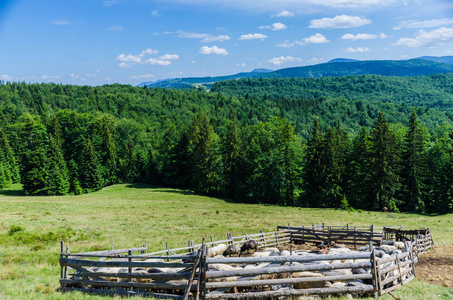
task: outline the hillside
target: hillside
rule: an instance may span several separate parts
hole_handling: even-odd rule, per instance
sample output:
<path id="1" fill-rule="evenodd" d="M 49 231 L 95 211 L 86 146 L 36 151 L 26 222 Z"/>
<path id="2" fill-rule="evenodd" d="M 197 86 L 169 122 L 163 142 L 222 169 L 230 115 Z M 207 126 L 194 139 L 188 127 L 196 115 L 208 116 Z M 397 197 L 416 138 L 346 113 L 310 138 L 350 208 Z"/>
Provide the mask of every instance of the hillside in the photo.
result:
<path id="1" fill-rule="evenodd" d="M 251 79 L 219 82 L 213 85 L 211 92 L 218 92 L 235 97 L 266 98 L 285 98 L 290 99 L 320 97 L 340 97 L 353 100 L 375 100 L 388 103 L 395 103 L 418 107 L 435 108 L 442 110 L 453 111 L 453 74 L 437 74 L 433 75 L 412 77 L 403 77 L 371 75 L 313 78 L 286 78 L 264 79 Z"/>
<path id="2" fill-rule="evenodd" d="M 250 72 L 244 72 L 232 75 L 227 76 L 205 77 L 174 78 L 170 79 L 161 80 L 154 82 L 143 82 L 138 85 L 140 88 L 145 86 L 154 88 L 158 87 L 165 88 L 171 88 L 180 89 L 184 88 L 197 87 L 202 85 L 208 88 L 215 82 L 226 80 L 246 78 L 251 78 L 260 77 L 264 74 L 273 71 L 268 69 L 256 69 Z"/>
<path id="3" fill-rule="evenodd" d="M 393 60 L 360 61 L 348 59 L 335 59 L 326 63 L 300 67 L 286 68 L 274 71 L 266 70 L 262 72 L 253 71 L 248 73 L 240 73 L 228 76 L 208 77 L 197 77 L 170 79 L 153 83 L 151 82 L 138 84 L 140 86 L 174 88 L 189 88 L 193 86 L 197 87 L 202 85 L 210 89 L 213 83 L 226 80 L 249 78 L 285 78 L 292 77 L 313 78 L 343 76 L 372 74 L 386 76 L 398 76 L 402 77 L 413 76 L 420 76 L 443 73 L 453 73 L 453 65 L 444 63 L 439 61 L 450 61 L 447 56 L 442 58 L 437 58 L 439 62 L 428 59 Z"/>
<path id="4" fill-rule="evenodd" d="M 285 207 L 269 205 L 233 203 L 218 198 L 198 196 L 184 190 L 163 188 L 142 184 L 122 184 L 108 187 L 89 195 L 54 197 L 27 197 L 20 194 L 20 186 L 0 192 L 0 210 L 2 214 L 0 230 L 0 269 L 0 299 L 65 299 L 74 300 L 81 299 L 82 295 L 78 293 L 62 293 L 58 291 L 60 241 L 63 240 L 72 253 L 110 249 L 114 241 L 115 250 L 141 246 L 146 240 L 150 252 L 165 249 L 166 242 L 170 248 L 182 247 L 186 245 L 188 240 L 193 240 L 195 244 L 200 243 L 202 238 L 212 236 L 214 240 L 224 239 L 227 232 L 231 232 L 233 236 L 240 235 L 245 231 L 250 234 L 263 230 L 269 232 L 279 225 L 309 225 L 313 223 L 325 223 L 330 225 L 369 226 L 401 226 L 408 229 L 430 227 L 436 245 L 453 244 L 453 239 L 449 230 L 451 215 L 431 217 L 419 214 L 401 214 L 377 212 L 350 212 L 341 210 Z M 407 299 L 441 297 L 446 300 L 452 289 L 434 286 L 418 280 L 398 290 L 398 295 Z M 83 295 L 83 299 L 100 299 L 111 300 L 112 296 Z M 13 225 L 19 230 L 13 234 L 9 233 Z"/>

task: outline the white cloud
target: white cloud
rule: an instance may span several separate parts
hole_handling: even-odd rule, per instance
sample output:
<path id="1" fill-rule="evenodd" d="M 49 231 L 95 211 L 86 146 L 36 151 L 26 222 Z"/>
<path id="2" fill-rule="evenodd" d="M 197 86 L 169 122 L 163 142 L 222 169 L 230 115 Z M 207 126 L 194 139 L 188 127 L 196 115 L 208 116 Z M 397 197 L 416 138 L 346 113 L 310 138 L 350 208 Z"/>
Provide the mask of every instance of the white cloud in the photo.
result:
<path id="1" fill-rule="evenodd" d="M 220 35 L 218 36 L 210 36 L 205 38 L 200 42 L 207 42 L 205 43 L 214 42 L 223 42 L 231 39 L 231 37 L 227 35 Z"/>
<path id="2" fill-rule="evenodd" d="M 141 55 L 135 56 L 137 55 L 131 55 L 121 54 L 117 56 L 116 59 L 123 62 L 132 63 L 140 63 L 141 61 Z"/>
<path id="3" fill-rule="evenodd" d="M 156 75 L 150 74 L 146 74 L 144 75 L 137 75 L 131 76 L 128 78 L 135 79 L 148 79 L 153 77 Z"/>
<path id="4" fill-rule="evenodd" d="M 145 65 L 153 65 L 166 66 L 171 65 L 171 61 L 167 60 L 156 59 L 154 58 L 149 58 L 142 63 Z"/>
<path id="5" fill-rule="evenodd" d="M 283 57 L 285 56 L 281 56 L 279 57 L 275 57 L 267 61 L 268 62 L 274 65 L 279 66 L 282 64 L 289 63 L 301 62 L 302 60 L 299 58 L 289 56 Z"/>
<path id="6" fill-rule="evenodd" d="M 13 81 L 13 77 L 12 77 L 8 75 L 4 74 L 0 76 L 0 80 L 9 81 Z"/>
<path id="7" fill-rule="evenodd" d="M 305 43 L 312 43 L 316 44 L 327 43 L 330 41 L 326 39 L 325 36 L 319 33 L 316 34 L 307 38 L 304 38 Z"/>
<path id="8" fill-rule="evenodd" d="M 272 15 L 272 17 L 293 17 L 295 15 L 294 12 L 292 12 L 287 10 L 283 10 L 281 11 L 275 15 Z"/>
<path id="9" fill-rule="evenodd" d="M 360 53 L 369 52 L 370 50 L 370 49 L 366 47 L 362 47 L 354 48 L 350 47 L 346 49 L 345 52 L 356 53 Z"/>
<path id="10" fill-rule="evenodd" d="M 402 5 L 403 3 L 408 1 L 392 0 L 310 0 L 311 3 L 323 6 L 330 7 L 342 8 L 343 7 L 358 7 L 381 6 L 386 6 L 400 2 Z"/>
<path id="11" fill-rule="evenodd" d="M 153 55 L 157 55 L 159 51 L 148 48 L 148 49 L 143 50 L 140 54 L 136 55 L 127 54 L 121 54 L 116 57 L 116 60 L 118 60 L 121 62 L 117 65 L 120 67 L 131 67 L 136 64 L 149 65 L 153 65 L 166 66 L 171 65 L 171 60 L 179 59 L 179 55 L 175 54 L 168 54 L 162 55 L 159 59 L 151 58 L 144 60 L 143 59 L 148 56 Z"/>
<path id="12" fill-rule="evenodd" d="M 290 40 L 286 40 L 285 42 L 280 44 L 276 44 L 276 47 L 289 48 L 293 47 L 294 45 L 295 44 L 288 41 Z"/>
<path id="13" fill-rule="evenodd" d="M 453 39 L 453 28 L 443 27 L 429 32 L 423 30 L 419 30 L 415 38 L 402 38 L 395 43 L 394 45 L 411 47 L 416 48 L 424 46 L 430 46 L 442 43 Z"/>
<path id="14" fill-rule="evenodd" d="M 158 11 L 157 10 L 153 10 L 151 14 L 152 14 L 152 16 L 156 17 L 160 16 Z"/>
<path id="15" fill-rule="evenodd" d="M 142 51 L 138 56 L 140 57 L 144 57 L 148 55 L 157 55 L 159 51 L 155 50 L 149 48 L 147 49 Z"/>
<path id="16" fill-rule="evenodd" d="M 103 6 L 110 7 L 120 3 L 124 1 L 122 0 L 107 0 L 103 2 Z"/>
<path id="17" fill-rule="evenodd" d="M 374 34 L 357 34 L 355 35 L 351 34 L 347 33 L 349 34 L 344 34 L 341 38 L 341 39 L 348 40 L 354 40 L 352 41 L 361 40 L 366 40 L 380 38 L 387 38 L 387 37 L 384 33 L 378 34 L 380 35 Z"/>
<path id="18" fill-rule="evenodd" d="M 279 22 L 275 23 L 273 23 L 272 26 L 260 26 L 259 29 L 270 29 L 274 31 L 282 30 L 287 28 L 288 27 L 284 24 Z"/>
<path id="19" fill-rule="evenodd" d="M 179 59 L 179 55 L 173 54 L 166 54 L 164 55 L 159 57 L 159 59 L 164 60 L 175 60 Z"/>
<path id="20" fill-rule="evenodd" d="M 122 26 L 111 26 L 107 28 L 106 31 L 122 31 L 124 30 Z"/>
<path id="21" fill-rule="evenodd" d="M 263 34 L 257 33 L 253 33 L 255 34 L 250 34 L 240 35 L 242 36 L 238 39 L 241 40 L 246 40 L 259 39 L 263 40 L 268 37 L 267 36 Z"/>
<path id="22" fill-rule="evenodd" d="M 206 55 L 214 54 L 219 55 L 228 55 L 228 54 L 227 50 L 222 48 L 218 48 L 217 46 L 207 47 L 209 46 L 205 46 L 201 47 L 199 52 Z"/>
<path id="23" fill-rule="evenodd" d="M 358 27 L 372 23 L 371 20 L 362 18 L 357 16 L 349 16 L 344 14 L 342 15 L 338 15 L 333 18 L 327 18 L 317 19 L 310 21 L 310 25 L 309 28 L 327 28 L 331 29 L 336 28 L 345 28 Z"/>
<path id="24" fill-rule="evenodd" d="M 244 63 L 238 63 L 237 62 L 236 67 L 245 67 L 248 66 Z"/>
<path id="25" fill-rule="evenodd" d="M 84 80 L 86 79 L 77 74 L 72 73 L 71 75 L 70 73 L 70 77 L 73 79 L 76 79 L 77 81 L 77 79 L 85 81 Z"/>
<path id="26" fill-rule="evenodd" d="M 206 38 L 211 37 L 211 35 L 203 33 L 187 32 L 182 30 L 178 30 L 177 32 L 176 30 L 177 37 L 182 38 L 189 38 L 202 39 Z"/>
<path id="27" fill-rule="evenodd" d="M 436 19 L 420 21 L 407 21 L 393 28 L 393 29 L 412 28 L 427 28 L 444 26 L 453 24 L 453 18 L 444 18 L 442 19 Z"/>

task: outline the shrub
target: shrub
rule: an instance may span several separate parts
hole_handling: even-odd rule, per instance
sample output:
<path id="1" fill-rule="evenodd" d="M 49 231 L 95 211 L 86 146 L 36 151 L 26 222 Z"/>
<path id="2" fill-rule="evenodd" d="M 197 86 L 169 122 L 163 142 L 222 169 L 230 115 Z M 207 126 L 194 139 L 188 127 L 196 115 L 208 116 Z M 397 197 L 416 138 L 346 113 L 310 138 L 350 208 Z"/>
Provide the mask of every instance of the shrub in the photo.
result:
<path id="1" fill-rule="evenodd" d="M 10 236 L 16 233 L 25 231 L 25 228 L 19 225 L 12 225 L 9 230 L 8 235 L 10 235 Z"/>

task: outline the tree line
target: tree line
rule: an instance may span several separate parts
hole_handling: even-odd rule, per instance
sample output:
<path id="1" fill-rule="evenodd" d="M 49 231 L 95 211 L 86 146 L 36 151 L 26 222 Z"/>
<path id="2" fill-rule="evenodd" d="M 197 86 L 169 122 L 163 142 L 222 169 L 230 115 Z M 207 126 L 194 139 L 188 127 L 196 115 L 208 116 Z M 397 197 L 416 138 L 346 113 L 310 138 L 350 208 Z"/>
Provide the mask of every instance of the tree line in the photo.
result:
<path id="1" fill-rule="evenodd" d="M 39 106 L 44 110 L 41 114 L 25 112 L 17 116 L 3 113 L 0 141 L 0 188 L 8 187 L 13 183 L 21 182 L 27 195 L 59 195 L 92 192 L 110 184 L 140 182 L 189 189 L 201 194 L 223 197 L 238 201 L 284 205 L 376 210 L 387 207 L 394 211 L 451 212 L 453 208 L 453 179 L 452 132 L 449 126 L 439 126 L 430 131 L 420 120 L 414 109 L 404 124 L 388 122 L 384 113 L 378 111 L 375 119 L 369 128 L 364 126 L 353 132 L 338 119 L 334 121 L 334 126 L 321 127 L 322 114 L 308 124 L 310 131 L 306 138 L 297 131 L 297 126 L 287 118 L 268 114 L 262 122 L 252 114 L 256 121 L 244 122 L 232 108 L 242 99 L 199 91 L 158 91 L 127 86 L 98 87 L 97 95 L 118 95 L 127 90 L 136 96 L 154 93 L 160 96 L 141 99 L 145 110 L 150 109 L 150 113 L 132 118 L 133 111 L 118 112 L 119 103 L 110 102 L 112 114 L 101 110 L 81 113 L 71 109 L 57 109 L 58 105 L 43 96 Z M 172 99 L 176 94 L 184 99 L 191 113 L 180 111 L 184 117 L 170 117 L 175 108 L 164 110 L 162 97 Z M 73 90 L 83 96 L 83 87 L 61 86 L 61 90 Z M 160 116 L 152 115 L 151 105 L 162 112 Z M 56 88 L 56 85 L 43 85 L 43 90 Z M 212 107 L 227 107 L 224 111 L 208 108 Z M 127 105 L 134 106 L 134 98 Z M 31 99 L 39 99 L 31 93 Z M 97 90 L 89 86 L 88 91 Z M 10 100 L 11 105 L 18 103 Z"/>

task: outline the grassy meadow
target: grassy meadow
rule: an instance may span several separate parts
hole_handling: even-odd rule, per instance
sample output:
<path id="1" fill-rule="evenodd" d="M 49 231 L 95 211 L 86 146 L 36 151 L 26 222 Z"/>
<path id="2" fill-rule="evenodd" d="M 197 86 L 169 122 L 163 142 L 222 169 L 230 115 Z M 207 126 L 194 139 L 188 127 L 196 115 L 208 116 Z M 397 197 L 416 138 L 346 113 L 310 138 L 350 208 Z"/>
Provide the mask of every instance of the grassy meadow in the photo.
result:
<path id="1" fill-rule="evenodd" d="M 165 249 L 166 241 L 171 248 L 187 245 L 189 239 L 199 244 L 202 237 L 212 235 L 214 239 L 224 239 L 228 231 L 235 235 L 257 232 L 261 229 L 265 231 L 273 231 L 277 225 L 306 225 L 323 222 L 330 225 L 355 225 L 394 226 L 403 225 L 405 229 L 415 229 L 429 227 L 436 244 L 453 244 L 453 236 L 452 232 L 453 221 L 452 215 L 433 216 L 414 214 L 402 214 L 378 212 L 352 212 L 330 209 L 319 209 L 236 203 L 232 203 L 221 199 L 199 196 L 187 191 L 156 187 L 141 184 L 111 186 L 95 193 L 76 196 L 44 197 L 31 197 L 23 196 L 20 185 L 16 185 L 12 188 L 0 191 L 0 299 L 111 299 L 111 297 L 92 296 L 78 293 L 63 294 L 58 292 L 60 271 L 59 264 L 60 240 L 66 241 L 71 252 L 102 250 L 110 249 L 113 240 L 117 249 L 141 246 L 146 239 L 150 251 Z M 428 284 L 420 280 L 415 280 L 408 285 L 394 292 L 403 299 L 452 299 L 453 289 Z M 382 299 L 392 299 L 388 295 Z"/>

